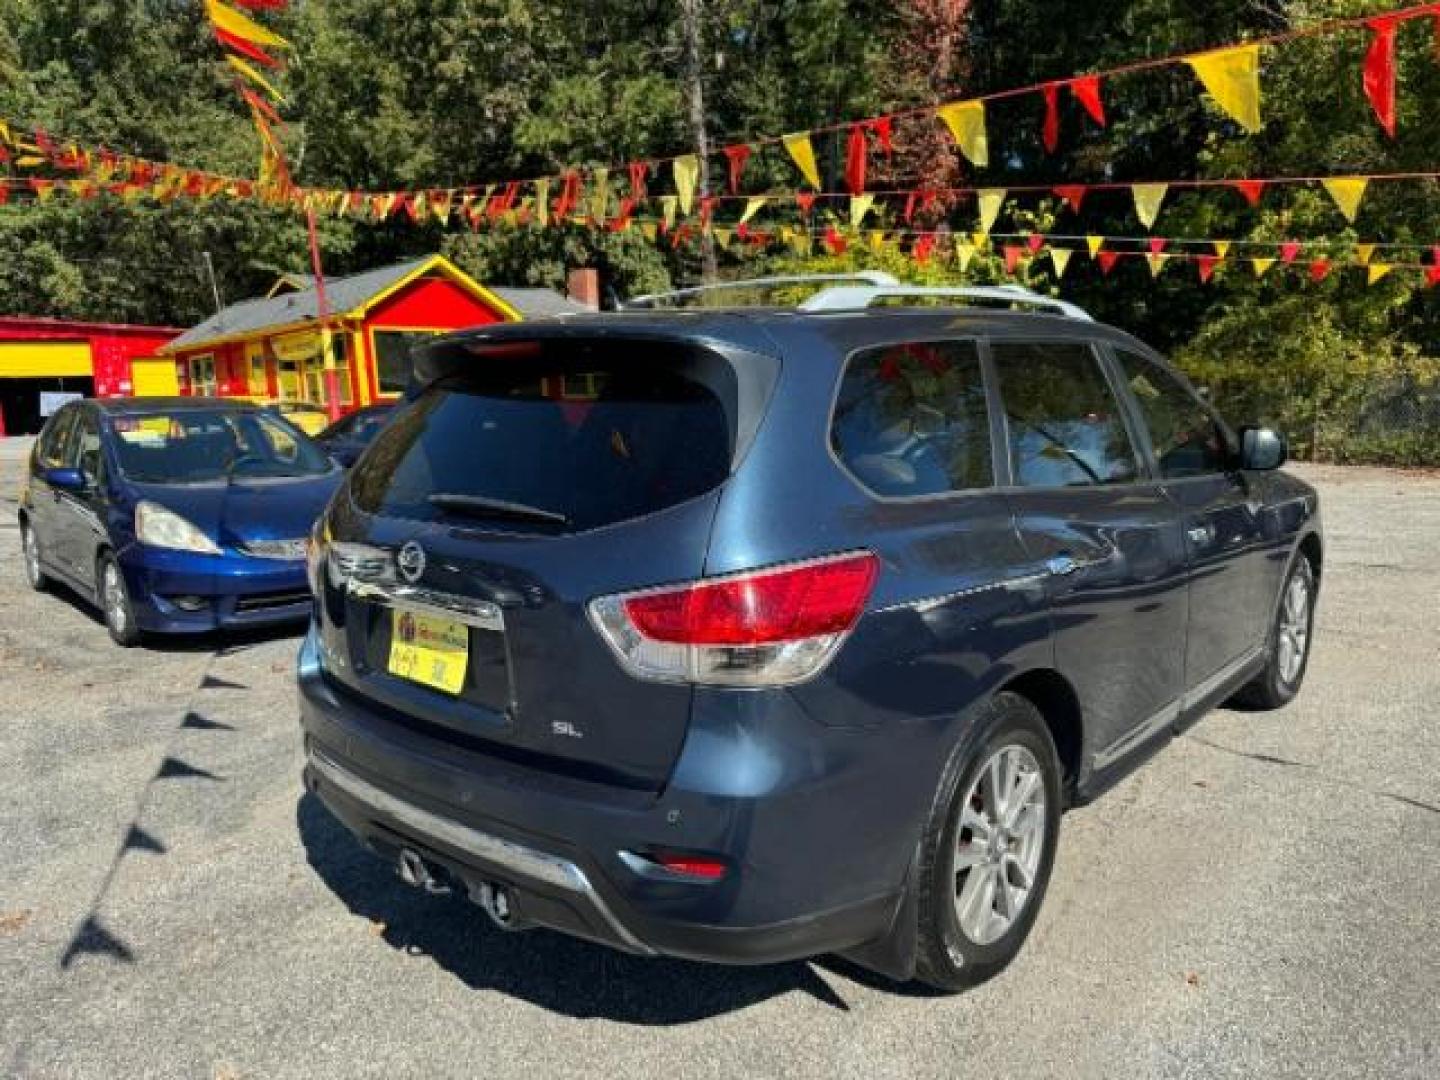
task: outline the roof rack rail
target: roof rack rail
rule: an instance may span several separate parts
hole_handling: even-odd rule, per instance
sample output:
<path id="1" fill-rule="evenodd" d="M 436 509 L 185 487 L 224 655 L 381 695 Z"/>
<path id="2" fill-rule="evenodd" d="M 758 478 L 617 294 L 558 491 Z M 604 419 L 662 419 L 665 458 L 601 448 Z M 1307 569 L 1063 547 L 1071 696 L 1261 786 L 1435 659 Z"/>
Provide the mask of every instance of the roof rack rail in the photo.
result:
<path id="1" fill-rule="evenodd" d="M 884 289 L 900 287 L 900 282 L 890 274 L 878 271 L 862 271 L 848 274 L 820 274 L 777 276 L 722 282 L 634 297 L 620 304 L 618 309 L 627 310 L 655 308 L 684 299 L 712 292 L 750 288 L 779 288 L 793 285 L 816 284 L 831 285 L 842 282 L 862 282 L 861 288 Z"/>
<path id="2" fill-rule="evenodd" d="M 864 310 L 878 300 L 892 298 L 948 298 L 983 301 L 1033 307 L 1074 319 L 1093 321 L 1089 313 L 1077 305 L 1012 285 L 959 287 L 937 287 L 893 285 L 887 283 L 880 285 L 838 286 L 825 289 L 808 298 L 798 306 L 801 312 L 814 313 Z"/>

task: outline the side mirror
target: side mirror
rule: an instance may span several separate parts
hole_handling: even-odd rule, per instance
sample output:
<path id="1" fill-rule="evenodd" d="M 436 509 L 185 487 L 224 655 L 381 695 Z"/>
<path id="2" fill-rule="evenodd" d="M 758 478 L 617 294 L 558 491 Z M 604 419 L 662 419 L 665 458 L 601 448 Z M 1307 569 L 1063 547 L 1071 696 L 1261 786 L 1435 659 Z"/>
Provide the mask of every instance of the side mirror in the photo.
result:
<path id="1" fill-rule="evenodd" d="M 1246 470 L 1266 471 L 1277 469 L 1288 460 L 1288 444 L 1284 437 L 1271 428 L 1255 426 L 1241 429 L 1240 467 Z"/>
<path id="2" fill-rule="evenodd" d="M 45 482 L 53 488 L 69 492 L 82 492 L 88 487 L 88 483 L 84 475 L 80 470 L 72 468 L 50 468 L 45 471 L 44 476 Z"/>

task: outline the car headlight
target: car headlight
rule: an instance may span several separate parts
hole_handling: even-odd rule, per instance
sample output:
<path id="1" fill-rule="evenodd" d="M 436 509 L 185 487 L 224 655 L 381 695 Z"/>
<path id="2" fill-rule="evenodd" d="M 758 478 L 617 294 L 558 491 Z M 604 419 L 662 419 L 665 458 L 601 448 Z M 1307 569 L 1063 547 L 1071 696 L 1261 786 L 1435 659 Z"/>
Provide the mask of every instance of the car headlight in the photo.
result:
<path id="1" fill-rule="evenodd" d="M 183 517 L 154 502 L 143 500 L 137 505 L 135 513 L 135 528 L 137 539 L 143 544 L 155 547 L 209 554 L 221 554 L 221 549 L 195 525 Z"/>

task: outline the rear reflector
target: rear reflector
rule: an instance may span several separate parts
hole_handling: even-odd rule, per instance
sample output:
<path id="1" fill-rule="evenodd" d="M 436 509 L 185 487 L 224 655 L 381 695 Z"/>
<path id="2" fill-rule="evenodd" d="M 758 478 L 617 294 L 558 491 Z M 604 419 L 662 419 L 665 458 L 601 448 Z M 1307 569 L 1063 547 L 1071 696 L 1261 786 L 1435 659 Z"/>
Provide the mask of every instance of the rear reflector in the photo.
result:
<path id="1" fill-rule="evenodd" d="M 722 861 L 689 856 L 661 854 L 654 857 L 656 863 L 669 872 L 689 877 L 706 880 L 718 880 L 726 874 L 726 865 Z"/>
<path id="2" fill-rule="evenodd" d="M 787 685 L 808 679 L 822 669 L 860 617 L 878 574 L 879 561 L 872 552 L 859 552 L 595 600 L 590 605 L 591 618 L 626 668 L 635 676 L 649 679 L 743 686 Z"/>

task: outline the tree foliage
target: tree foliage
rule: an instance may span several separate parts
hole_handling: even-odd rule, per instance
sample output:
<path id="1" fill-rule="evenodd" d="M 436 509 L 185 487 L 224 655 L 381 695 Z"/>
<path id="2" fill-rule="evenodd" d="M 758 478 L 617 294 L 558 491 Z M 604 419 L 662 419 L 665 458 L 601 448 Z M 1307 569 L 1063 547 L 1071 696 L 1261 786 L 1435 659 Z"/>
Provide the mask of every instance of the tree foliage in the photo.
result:
<path id="1" fill-rule="evenodd" d="M 354 188 L 441 187 L 555 173 L 560 168 L 682 153 L 689 149 L 677 0 L 307 0 L 273 16 L 296 47 L 286 74 L 288 147 L 299 183 Z M 1383 0 L 1044 0 L 705 0 L 702 63 L 710 136 L 718 143 L 827 125 L 942 98 L 986 93 L 1393 6 Z M 1062 95 L 1062 146 L 1048 155 L 1041 144 L 1042 103 L 1036 94 L 994 102 L 989 112 L 993 166 L 980 174 L 961 161 L 938 125 L 897 124 L 893 162 L 871 145 L 871 178 L 886 187 L 1025 184 L 1431 170 L 1440 140 L 1440 73 L 1427 20 L 1400 31 L 1400 137 L 1389 141 L 1373 121 L 1359 81 L 1365 33 L 1314 39 L 1265 52 L 1265 130 L 1248 138 L 1206 100 L 1189 72 L 1174 67 L 1106 81 L 1103 130 Z M 1282 418 L 1319 454 L 1360 439 L 1356 388 L 1382 379 L 1422 394 L 1440 323 L 1440 302 L 1412 274 L 1394 274 L 1372 289 L 1353 270 L 1314 286 L 1293 274 L 1257 280 L 1237 264 L 1201 288 L 1191 265 L 1177 261 L 1153 280 L 1141 260 L 1124 260 L 1109 277 L 1077 254 L 1061 287 L 1066 296 L 1178 356 L 1239 410 Z M 0 0 L 0 116 L 154 159 L 253 176 L 259 147 L 196 0 Z M 60 199 L 0 207 L 0 308 L 7 312 L 189 325 L 214 306 L 203 253 L 210 251 L 221 295 L 229 301 L 264 291 L 278 271 L 307 268 L 304 224 L 293 215 L 225 200 L 127 203 Z M 439 249 L 491 282 L 559 285 L 573 266 L 599 265 L 620 294 L 693 281 L 700 266 L 692 247 L 576 228 L 480 230 L 338 220 L 323 225 L 326 266 L 337 274 Z M 1414 245 L 1435 243 L 1440 200 L 1435 184 L 1375 184 L 1353 229 L 1317 189 L 1272 189 L 1258 209 L 1223 189 L 1172 192 L 1156 230 L 1166 236 L 1277 240 L 1327 237 L 1337 256 L 1356 238 Z M 721 273 L 878 266 L 919 281 L 995 281 L 1004 277 L 996 251 L 981 252 L 963 274 L 945 244 L 921 264 L 906 250 L 852 238 L 843 254 L 721 257 Z M 1093 195 L 1078 218 L 1052 200 L 1005 211 L 999 230 L 1132 235 L 1139 231 L 1127 198 Z M 782 153 L 762 153 L 747 166 L 747 190 L 793 188 L 796 176 Z M 910 224 L 967 233 L 974 228 L 974 203 L 941 201 Z M 843 186 L 844 128 L 814 140 L 828 190 Z M 1026 261 L 1022 278 L 1038 288 L 1057 289 L 1043 260 Z M 818 208 L 812 226 L 846 231 L 847 222 Z M 724 190 L 724 161 L 715 158 L 710 181 Z M 880 223 L 905 228 L 893 206 Z M 1404 447 L 1372 452 L 1414 458 Z M 1327 436 L 1334 416 L 1352 416 Z"/>

